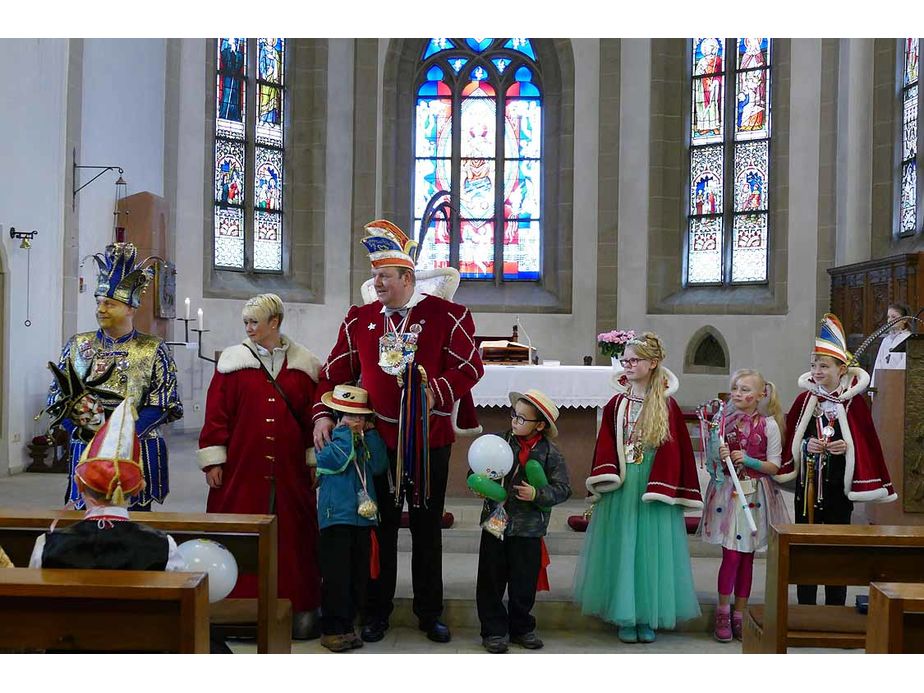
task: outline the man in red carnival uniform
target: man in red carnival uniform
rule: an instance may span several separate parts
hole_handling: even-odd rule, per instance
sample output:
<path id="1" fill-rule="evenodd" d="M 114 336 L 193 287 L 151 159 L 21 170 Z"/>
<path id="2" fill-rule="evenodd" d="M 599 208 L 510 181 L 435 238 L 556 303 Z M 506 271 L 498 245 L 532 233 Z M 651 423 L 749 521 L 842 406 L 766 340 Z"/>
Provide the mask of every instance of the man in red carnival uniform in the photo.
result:
<path id="1" fill-rule="evenodd" d="M 798 395 L 787 416 L 786 439 L 782 452 L 783 462 L 776 479 L 782 483 L 797 478 L 794 508 L 797 523 L 850 524 L 853 502 L 891 502 L 897 499 L 882 453 L 880 443 L 863 393 L 869 384 L 870 376 L 858 366 L 846 347 L 845 333 L 837 316 L 825 313 L 812 354 L 811 370 L 799 377 L 799 386 L 806 391 Z M 845 605 L 846 586 L 825 587 L 825 605 Z M 799 604 L 816 604 L 816 585 L 797 585 Z"/>
<path id="2" fill-rule="evenodd" d="M 284 305 L 276 294 L 262 294 L 249 300 L 242 311 L 247 340 L 223 350 L 208 391 L 204 424 L 200 435 L 198 460 L 210 488 L 206 512 L 276 514 L 278 519 L 278 594 L 293 603 L 293 638 L 306 639 L 319 636 L 320 579 L 317 554 L 319 530 L 311 461 L 311 412 L 320 362 L 314 354 L 279 331 L 284 315 Z M 256 598 L 257 575 L 242 574 L 230 598 Z"/>
<path id="3" fill-rule="evenodd" d="M 389 472 L 374 479 L 382 518 L 376 532 L 380 551 L 380 577 L 369 584 L 362 637 L 367 643 L 383 639 L 393 607 L 397 570 L 397 535 L 405 498 L 408 502 L 412 548 L 413 609 L 421 628 L 434 642 L 449 642 L 450 630 L 440 621 L 443 605 L 441 546 L 441 526 L 451 446 L 455 438 L 454 415 L 464 428 L 477 426 L 470 391 L 484 373 L 474 338 L 474 322 L 468 309 L 449 300 L 459 284 L 459 273 L 451 268 L 415 273 L 415 263 L 420 246 L 390 221 L 379 220 L 368 223 L 363 243 L 370 255 L 373 278 L 363 286 L 366 305 L 351 307 L 341 326 L 337 342 L 320 372 L 314 410 L 314 444 L 319 451 L 329 440 L 334 421 L 331 411 L 321 402 L 321 396 L 340 384 L 362 382 L 376 415 L 376 427 L 389 450 Z"/>

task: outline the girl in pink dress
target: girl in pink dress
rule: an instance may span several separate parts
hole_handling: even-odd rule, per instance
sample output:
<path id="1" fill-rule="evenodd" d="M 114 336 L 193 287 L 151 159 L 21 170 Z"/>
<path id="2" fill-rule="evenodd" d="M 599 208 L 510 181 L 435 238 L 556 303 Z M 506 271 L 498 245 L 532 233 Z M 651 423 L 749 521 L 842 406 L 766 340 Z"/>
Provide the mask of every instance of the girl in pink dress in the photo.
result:
<path id="1" fill-rule="evenodd" d="M 705 542 L 723 545 L 723 558 L 718 577 L 718 605 L 715 618 L 715 638 L 723 643 L 742 638 L 742 618 L 750 594 L 754 555 L 757 550 L 767 547 L 770 523 L 787 523 L 791 521 L 777 484 L 770 478 L 777 473 L 781 462 L 782 445 L 785 422 L 778 399 L 776 387 L 755 370 L 741 369 L 733 374 L 730 385 L 729 410 L 725 423 L 725 445 L 719 446 L 719 454 L 723 460 L 730 456 L 757 528 L 756 534 L 751 533 L 732 481 L 727 475 L 711 479 L 705 494 L 705 506 L 699 531 Z M 735 594 L 734 617 L 730 612 L 731 593 Z M 766 414 L 760 412 L 760 403 L 767 399 Z"/>

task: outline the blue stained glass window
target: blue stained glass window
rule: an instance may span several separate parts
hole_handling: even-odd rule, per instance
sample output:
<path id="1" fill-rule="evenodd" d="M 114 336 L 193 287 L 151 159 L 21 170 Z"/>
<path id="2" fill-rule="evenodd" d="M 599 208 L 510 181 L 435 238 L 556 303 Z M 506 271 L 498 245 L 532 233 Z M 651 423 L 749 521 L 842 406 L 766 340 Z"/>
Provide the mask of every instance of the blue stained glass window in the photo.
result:
<path id="1" fill-rule="evenodd" d="M 449 65 L 453 71 L 457 74 L 464 68 L 468 61 L 466 57 L 455 56 L 451 56 L 446 59 Z"/>
<path id="2" fill-rule="evenodd" d="M 445 38 L 432 38 L 428 43 L 425 49 L 423 57 L 424 60 L 437 53 L 454 48 L 455 46 L 451 39 Z"/>
<path id="3" fill-rule="evenodd" d="M 450 191 L 453 208 L 458 211 L 448 220 L 433 221 L 422 248 L 419 263 L 421 270 L 455 265 L 464 279 L 499 283 L 505 281 L 538 281 L 541 277 L 542 217 L 542 77 L 530 39 L 470 38 L 436 46 L 431 38 L 424 52 L 417 89 L 415 127 L 415 161 L 413 177 L 413 228 L 418 229 L 428 200 L 438 191 Z M 452 47 L 452 53 L 437 54 Z M 452 179 L 455 170 L 460 179 Z"/>
<path id="4" fill-rule="evenodd" d="M 491 38 L 466 38 L 466 43 L 471 49 L 477 53 L 481 53 L 495 40 Z"/>
<path id="5" fill-rule="evenodd" d="M 504 45 L 504 47 L 521 52 L 533 60 L 536 60 L 536 55 L 528 38 L 510 38 Z"/>
<path id="6" fill-rule="evenodd" d="M 503 73 L 510 64 L 510 60 L 506 58 L 493 58 L 492 61 L 499 73 Z"/>

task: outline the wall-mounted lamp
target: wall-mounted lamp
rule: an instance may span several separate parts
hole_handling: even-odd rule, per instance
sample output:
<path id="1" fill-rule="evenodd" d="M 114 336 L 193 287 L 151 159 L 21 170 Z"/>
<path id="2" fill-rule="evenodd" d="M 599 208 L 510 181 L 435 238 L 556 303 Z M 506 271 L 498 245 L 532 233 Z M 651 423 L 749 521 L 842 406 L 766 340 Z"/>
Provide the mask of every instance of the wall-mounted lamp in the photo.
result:
<path id="1" fill-rule="evenodd" d="M 117 170 L 120 175 L 116 182 L 117 190 L 117 200 L 123 196 L 127 189 L 127 185 L 122 176 L 124 172 L 123 168 L 119 166 L 100 166 L 78 165 L 77 160 L 76 147 L 73 150 L 73 163 L 72 167 L 73 171 L 72 192 L 72 209 L 75 209 L 76 203 L 76 197 L 78 193 L 108 171 Z M 90 169 L 99 170 L 100 172 L 84 184 L 77 187 L 77 171 L 80 169 Z"/>

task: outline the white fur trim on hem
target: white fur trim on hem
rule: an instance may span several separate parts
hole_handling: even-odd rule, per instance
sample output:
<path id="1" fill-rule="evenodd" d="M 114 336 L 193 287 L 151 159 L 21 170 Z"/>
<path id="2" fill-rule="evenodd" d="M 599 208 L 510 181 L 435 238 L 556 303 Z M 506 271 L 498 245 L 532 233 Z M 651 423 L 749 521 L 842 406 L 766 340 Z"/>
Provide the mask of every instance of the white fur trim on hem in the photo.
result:
<path id="1" fill-rule="evenodd" d="M 218 373 L 228 373 L 249 368 L 260 368 L 259 362 L 247 346 L 238 343 L 223 350 L 217 365 Z M 320 361 L 311 351 L 286 337 L 288 348 L 286 354 L 286 364 L 289 369 L 298 370 L 304 372 L 316 382 L 321 365 Z"/>
<path id="2" fill-rule="evenodd" d="M 886 503 L 897 500 L 897 494 L 893 492 L 891 495 L 885 495 L 888 493 L 884 486 L 870 491 L 858 492 L 851 492 L 847 494 L 849 500 L 853 502 L 863 502 Z"/>
<path id="3" fill-rule="evenodd" d="M 679 505 L 688 507 L 692 509 L 702 509 L 703 505 L 702 501 L 696 501 L 691 499 L 681 498 L 676 498 L 657 493 L 647 492 L 641 495 L 642 502 L 661 502 L 670 505 Z"/>
<path id="4" fill-rule="evenodd" d="M 472 437 L 480 435 L 483 431 L 483 428 L 480 424 L 474 428 L 465 429 L 459 428 L 457 424 L 460 401 L 456 400 L 453 407 L 451 418 L 453 430 L 456 435 L 466 437 Z"/>
<path id="5" fill-rule="evenodd" d="M 208 466 L 225 464 L 227 457 L 227 448 L 224 446 L 211 446 L 202 448 L 197 451 L 197 460 L 201 470 Z"/>

